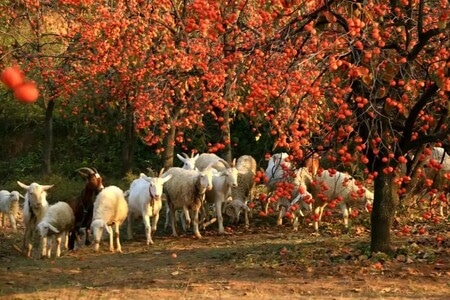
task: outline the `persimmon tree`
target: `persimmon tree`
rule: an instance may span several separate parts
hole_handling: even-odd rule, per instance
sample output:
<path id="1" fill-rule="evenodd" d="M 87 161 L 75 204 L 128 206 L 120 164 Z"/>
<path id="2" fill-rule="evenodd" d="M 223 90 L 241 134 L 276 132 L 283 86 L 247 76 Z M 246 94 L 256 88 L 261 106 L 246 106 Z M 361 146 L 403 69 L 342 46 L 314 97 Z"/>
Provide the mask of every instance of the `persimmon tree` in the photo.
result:
<path id="1" fill-rule="evenodd" d="M 371 251 L 389 252 L 391 248 L 390 232 L 399 194 L 406 191 L 399 187 L 410 179 L 400 174 L 401 165 L 407 163 L 406 154 L 424 145 L 449 145 L 449 94 L 450 90 L 448 25 L 449 5 L 447 1 L 354 1 L 330 1 L 321 2 L 280 1 L 284 12 L 296 15 L 278 34 L 278 38 L 271 42 L 272 49 L 263 55 L 267 58 L 273 58 L 281 52 L 272 50 L 278 46 L 284 50 L 295 49 L 295 60 L 299 66 L 298 70 L 301 74 L 299 96 L 294 104 L 288 90 L 276 90 L 283 97 L 267 98 L 274 110 L 279 144 L 295 149 L 299 141 L 298 137 L 311 135 L 316 149 L 320 151 L 336 165 L 359 164 L 367 175 L 367 183 L 373 181 L 375 198 L 371 219 Z"/>
<path id="2" fill-rule="evenodd" d="M 41 97 L 38 103 L 45 109 L 45 141 L 43 145 L 43 154 L 42 169 L 45 174 L 51 174 L 51 162 L 53 142 L 53 114 L 57 97 L 58 75 L 67 65 L 68 57 L 64 56 L 68 44 L 64 37 L 67 31 L 63 16 L 48 3 L 41 3 L 42 1 L 27 0 L 23 1 L 3 1 L 0 5 L 2 28 L 0 34 L 2 41 L 2 60 L 5 66 L 17 64 L 26 72 L 28 77 L 38 83 Z"/>

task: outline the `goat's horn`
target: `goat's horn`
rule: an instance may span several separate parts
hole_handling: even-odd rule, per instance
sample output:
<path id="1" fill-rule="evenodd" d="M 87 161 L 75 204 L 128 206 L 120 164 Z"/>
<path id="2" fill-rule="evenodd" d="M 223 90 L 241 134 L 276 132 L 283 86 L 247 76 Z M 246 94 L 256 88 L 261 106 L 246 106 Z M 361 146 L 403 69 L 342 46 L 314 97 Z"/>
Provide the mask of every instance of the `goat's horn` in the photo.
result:
<path id="1" fill-rule="evenodd" d="M 90 168 L 96 173 L 99 173 L 97 169 L 93 167 L 94 168 Z"/>
<path id="2" fill-rule="evenodd" d="M 182 152 L 182 154 L 185 158 L 189 158 L 189 157 L 186 153 Z"/>
<path id="3" fill-rule="evenodd" d="M 157 177 L 161 177 L 161 176 L 164 172 L 164 166 L 160 171 L 159 176 Z"/>
<path id="4" fill-rule="evenodd" d="M 228 163 L 228 162 L 223 159 L 219 159 L 218 161 L 223 163 L 224 164 L 226 168 L 231 168 L 231 167 Z"/>
<path id="5" fill-rule="evenodd" d="M 90 174 L 95 174 L 95 170 L 94 172 L 91 168 L 85 167 L 83 167 L 76 170 L 76 172 L 77 172 L 83 176 L 92 175 Z M 83 172 L 85 171 L 89 172 L 87 173 Z"/>
<path id="6" fill-rule="evenodd" d="M 236 166 L 236 159 L 235 157 L 232 161 L 231 166 L 234 167 Z"/>

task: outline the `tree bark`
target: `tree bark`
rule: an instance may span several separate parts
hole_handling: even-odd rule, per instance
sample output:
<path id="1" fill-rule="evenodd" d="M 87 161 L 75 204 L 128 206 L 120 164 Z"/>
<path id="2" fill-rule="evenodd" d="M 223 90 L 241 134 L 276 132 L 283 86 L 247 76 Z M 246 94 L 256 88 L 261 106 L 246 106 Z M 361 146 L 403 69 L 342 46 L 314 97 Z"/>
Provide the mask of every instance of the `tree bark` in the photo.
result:
<path id="1" fill-rule="evenodd" d="M 131 170 L 133 165 L 134 157 L 134 152 L 136 141 L 136 136 L 134 128 L 133 115 L 131 108 L 127 106 L 126 118 L 125 123 L 124 130 L 125 138 L 124 142 L 122 146 L 122 170 L 123 176 Z"/>
<path id="2" fill-rule="evenodd" d="M 164 139 L 164 144 L 163 161 L 163 165 L 165 170 L 169 169 L 169 168 L 173 167 L 174 153 L 175 140 L 176 128 L 173 124 Z"/>
<path id="3" fill-rule="evenodd" d="M 46 108 L 45 119 L 45 135 L 43 149 L 43 161 L 42 170 L 44 175 L 50 175 L 52 172 L 51 164 L 51 160 L 53 145 L 53 113 L 55 104 L 54 100 L 49 100 Z"/>
<path id="4" fill-rule="evenodd" d="M 223 159 L 227 161 L 229 163 L 231 163 L 233 157 L 232 156 L 231 141 L 230 122 L 230 116 L 229 111 L 228 109 L 224 111 L 224 121 L 223 125 L 227 128 L 223 131 L 223 138 L 225 145 L 224 151 L 223 154 Z"/>
<path id="5" fill-rule="evenodd" d="M 391 227 L 393 222 L 398 201 L 397 186 L 394 182 L 395 174 L 393 173 L 385 174 L 381 171 L 374 181 L 374 199 L 373 208 L 371 216 L 371 252 L 376 252 L 391 253 L 393 250 L 391 244 Z"/>

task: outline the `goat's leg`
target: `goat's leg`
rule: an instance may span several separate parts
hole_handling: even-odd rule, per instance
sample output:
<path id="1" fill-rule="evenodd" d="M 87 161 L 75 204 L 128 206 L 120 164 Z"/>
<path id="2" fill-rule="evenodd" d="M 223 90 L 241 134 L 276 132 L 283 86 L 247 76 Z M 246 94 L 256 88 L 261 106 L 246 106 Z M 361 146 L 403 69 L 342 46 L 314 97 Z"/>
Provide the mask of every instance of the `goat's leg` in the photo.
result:
<path id="1" fill-rule="evenodd" d="M 151 230 L 150 217 L 145 213 L 142 214 L 143 222 L 145 227 L 146 237 L 146 245 L 153 244 L 153 241 L 151 235 Z"/>
<path id="2" fill-rule="evenodd" d="M 28 226 L 25 231 L 24 240 L 24 251 L 26 251 L 26 255 L 27 257 L 31 257 L 32 247 L 33 247 L 32 243 L 33 237 L 33 233 L 32 231 Z"/>
<path id="3" fill-rule="evenodd" d="M 152 233 L 155 233 L 157 230 L 157 224 L 159 220 L 159 213 L 156 213 L 156 215 L 155 213 L 153 217 L 152 215 L 153 221 L 154 222 L 151 222 Z"/>
<path id="4" fill-rule="evenodd" d="M 348 229 L 349 217 L 349 209 L 345 203 L 343 204 L 341 204 L 341 211 L 343 216 L 344 224 L 345 228 Z"/>
<path id="5" fill-rule="evenodd" d="M 186 228 L 190 228 L 191 224 L 191 219 L 189 211 L 187 207 L 188 206 L 183 206 L 183 211 L 186 223 Z M 199 209 L 197 209 L 197 222 L 198 220 L 198 213 Z"/>
<path id="6" fill-rule="evenodd" d="M 42 237 L 41 240 L 41 258 L 44 258 L 47 254 L 48 238 L 46 237 Z"/>
<path id="7" fill-rule="evenodd" d="M 132 227 L 132 216 L 129 212 L 127 219 L 127 239 L 130 240 L 133 238 Z"/>
<path id="8" fill-rule="evenodd" d="M 215 207 L 218 223 L 218 230 L 219 234 L 223 234 L 225 232 L 223 224 L 222 206 L 223 201 L 220 200 L 215 202 Z"/>
<path id="9" fill-rule="evenodd" d="M 244 207 L 244 215 L 245 223 L 245 227 L 249 227 L 249 215 L 250 211 L 249 213 L 250 208 L 246 205 L 245 206 L 247 207 Z M 239 218 L 238 216 L 238 220 L 239 222 Z"/>
<path id="10" fill-rule="evenodd" d="M 89 225 L 86 226 L 85 231 L 85 245 L 88 246 L 89 246 L 93 243 L 90 240 L 90 222 Z"/>
<path id="11" fill-rule="evenodd" d="M 117 252 L 122 253 L 122 250 L 120 242 L 120 227 L 118 223 L 115 223 L 114 226 L 114 234 L 116 242 L 117 250 Z"/>
<path id="12" fill-rule="evenodd" d="M 47 258 L 51 258 L 51 254 L 53 243 L 53 238 L 55 237 L 51 236 L 52 237 L 48 238 L 47 243 L 47 252 L 46 254 Z"/>
<path id="13" fill-rule="evenodd" d="M 166 217 L 164 227 L 164 229 L 167 229 L 169 225 L 170 221 L 170 209 L 168 205 L 166 205 Z"/>
<path id="14" fill-rule="evenodd" d="M 5 217 L 5 213 L 1 213 L 0 211 L 0 213 L 2 216 L 1 221 L 2 219 L 2 223 L 1 227 L 4 228 L 5 226 L 5 222 L 6 218 Z"/>
<path id="15" fill-rule="evenodd" d="M 170 212 L 170 220 L 172 228 L 172 235 L 175 237 L 179 236 L 178 235 L 176 231 L 175 218 L 175 209 L 173 205 L 171 205 L 169 206 Z"/>
<path id="16" fill-rule="evenodd" d="M 68 249 L 70 250 L 74 250 L 75 246 L 75 241 L 77 237 L 77 233 L 78 229 L 77 228 L 73 228 L 68 234 Z"/>
<path id="17" fill-rule="evenodd" d="M 193 231 L 196 237 L 200 239 L 202 238 L 202 237 L 199 231 L 199 208 L 195 208 L 197 209 L 193 209 L 194 216 L 193 219 Z"/>
<path id="18" fill-rule="evenodd" d="M 14 214 L 9 214 L 10 223 L 12 228 L 13 228 L 13 232 L 17 232 L 16 220 L 15 219 Z M 5 225 L 5 220 L 3 220 L 3 225 Z M 5 218 L 5 216 L 3 213 L 3 218 Z"/>
<path id="19" fill-rule="evenodd" d="M 55 236 L 56 244 L 56 257 L 60 257 L 61 253 L 61 246 L 62 238 L 62 234 Z"/>
<path id="20" fill-rule="evenodd" d="M 321 211 L 323 211 L 323 210 L 322 206 L 317 206 L 314 210 L 314 229 L 317 234 L 319 231 L 319 224 L 321 220 Z"/>
<path id="21" fill-rule="evenodd" d="M 107 225 L 104 227 L 106 227 L 109 234 L 109 246 L 110 246 L 109 248 L 110 252 L 114 252 L 114 237 L 115 233 L 112 228 L 112 226 Z"/>

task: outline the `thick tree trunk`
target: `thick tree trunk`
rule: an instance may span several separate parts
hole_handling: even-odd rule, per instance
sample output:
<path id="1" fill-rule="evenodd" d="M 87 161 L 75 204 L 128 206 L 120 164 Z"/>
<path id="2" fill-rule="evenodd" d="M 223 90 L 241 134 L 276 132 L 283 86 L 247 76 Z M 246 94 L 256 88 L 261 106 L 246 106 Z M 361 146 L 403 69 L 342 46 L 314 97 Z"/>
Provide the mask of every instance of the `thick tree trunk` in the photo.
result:
<path id="1" fill-rule="evenodd" d="M 176 126 L 171 126 L 168 133 L 167 134 L 164 139 L 164 149 L 165 149 L 163 153 L 163 166 L 165 170 L 169 169 L 169 168 L 173 167 L 174 153 Z"/>
<path id="2" fill-rule="evenodd" d="M 134 152 L 136 141 L 136 136 L 134 128 L 133 117 L 133 113 L 130 108 L 127 107 L 127 112 L 124 130 L 125 135 L 125 139 L 122 148 L 122 170 L 123 176 L 132 169 L 134 158 Z"/>
<path id="3" fill-rule="evenodd" d="M 46 110 L 45 117 L 45 135 L 43 149 L 43 161 L 42 170 L 44 175 L 49 175 L 52 173 L 51 164 L 51 160 L 53 145 L 53 113 L 55 104 L 53 100 L 49 100 Z"/>
<path id="4" fill-rule="evenodd" d="M 229 111 L 228 109 L 224 111 L 224 121 L 223 125 L 224 125 L 226 129 L 222 131 L 223 133 L 223 139 L 225 143 L 225 149 L 224 147 L 223 157 L 227 162 L 231 163 L 233 157 L 232 156 L 231 141 L 230 122 L 230 116 Z"/>
<path id="5" fill-rule="evenodd" d="M 398 196 L 397 191 L 398 187 L 394 182 L 395 173 L 385 174 L 381 171 L 374 181 L 374 199 L 373 208 L 371 216 L 371 252 L 378 252 L 389 253 L 393 250 L 391 246 L 391 228 L 394 218 L 396 208 L 398 204 Z"/>

